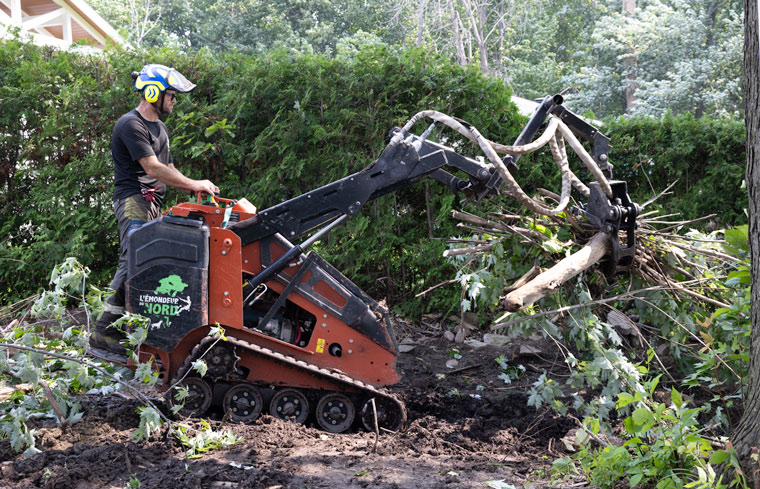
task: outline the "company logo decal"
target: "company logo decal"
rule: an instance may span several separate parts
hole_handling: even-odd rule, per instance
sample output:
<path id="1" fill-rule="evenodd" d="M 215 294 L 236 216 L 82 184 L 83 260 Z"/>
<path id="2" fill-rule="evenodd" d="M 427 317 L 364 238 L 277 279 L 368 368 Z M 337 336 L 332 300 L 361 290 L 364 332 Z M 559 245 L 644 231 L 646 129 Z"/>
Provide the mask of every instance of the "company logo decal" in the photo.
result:
<path id="1" fill-rule="evenodd" d="M 191 299 L 189 295 L 184 298 L 176 296 L 180 294 L 188 287 L 178 275 L 170 275 L 158 281 L 160 282 L 152 294 L 141 294 L 139 297 L 139 305 L 142 309 L 142 314 L 159 320 L 151 323 L 151 329 L 167 328 L 171 325 L 171 321 L 185 311 L 189 311 L 192 304 Z"/>

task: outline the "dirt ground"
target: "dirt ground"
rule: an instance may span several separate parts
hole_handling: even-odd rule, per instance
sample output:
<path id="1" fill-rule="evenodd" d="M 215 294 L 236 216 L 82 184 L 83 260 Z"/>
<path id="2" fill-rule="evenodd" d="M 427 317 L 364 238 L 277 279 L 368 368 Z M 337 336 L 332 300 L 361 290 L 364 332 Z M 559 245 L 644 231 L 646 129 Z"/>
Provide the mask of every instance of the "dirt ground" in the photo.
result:
<path id="1" fill-rule="evenodd" d="M 323 433 L 309 421 L 305 426 L 289 423 L 264 415 L 251 425 L 225 424 L 219 419 L 210 421 L 214 428 L 232 429 L 243 441 L 225 449 L 212 451 L 199 459 L 186 459 L 183 448 L 175 439 L 157 435 L 150 442 L 133 443 L 128 436 L 138 426 L 137 402 L 120 396 L 85 396 L 78 399 L 86 413 L 82 420 L 63 431 L 52 421 L 37 425 L 37 441 L 42 453 L 26 459 L 12 451 L 7 441 L 0 442 L 0 488 L 124 488 L 132 477 L 140 481 L 140 488 L 260 488 L 264 489 L 369 488 L 399 489 L 424 488 L 537 488 L 550 487 L 549 473 L 552 460 L 562 455 L 560 439 L 575 427 L 573 422 L 548 410 L 537 410 L 527 407 L 527 390 L 535 378 L 554 364 L 553 354 L 546 344 L 525 350 L 525 343 L 502 346 L 452 343 L 438 334 L 430 335 L 411 325 L 398 333 L 409 350 L 398 357 L 403 381 L 390 389 L 405 401 L 409 418 L 405 432 L 379 435 L 358 429 L 338 435 Z M 526 375 L 509 385 L 498 379 L 499 367 L 494 358 L 503 354 L 527 367 Z M 455 347 L 460 355 L 456 366 L 446 366 Z"/>

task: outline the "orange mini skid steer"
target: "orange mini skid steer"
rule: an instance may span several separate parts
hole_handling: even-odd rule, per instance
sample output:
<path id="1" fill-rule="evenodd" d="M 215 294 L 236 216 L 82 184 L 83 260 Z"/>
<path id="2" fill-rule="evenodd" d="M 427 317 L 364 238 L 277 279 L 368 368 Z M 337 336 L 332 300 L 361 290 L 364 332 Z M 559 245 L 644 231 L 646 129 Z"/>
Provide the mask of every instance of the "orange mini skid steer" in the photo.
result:
<path id="1" fill-rule="evenodd" d="M 502 180 L 493 165 L 462 156 L 451 148 L 425 140 L 431 128 L 420 137 L 394 128 L 391 140 L 378 159 L 366 169 L 257 213 L 252 204 L 221 199 L 178 204 L 161 217 L 131 232 L 128 239 L 127 309 L 150 319 L 149 333 L 139 352 L 143 362 L 153 358 L 166 390 L 180 384 L 189 390 L 181 409 L 184 414 L 202 415 L 213 405 L 219 405 L 232 420 L 246 422 L 254 420 L 264 411 L 283 419 L 305 422 L 310 415 L 323 430 L 342 433 L 358 421 L 368 429 L 400 430 L 407 418 L 403 403 L 382 387 L 399 382 L 396 364 L 398 349 L 388 312 L 316 253 L 304 250 L 328 230 L 359 211 L 366 202 L 428 177 L 436 180 L 453 190 L 478 199 L 498 190 Z M 572 129 L 593 146 L 592 155 L 607 172 L 607 138 L 561 106 L 561 96 L 546 97 L 529 121 L 516 143 L 523 144 L 533 137 L 549 113 L 559 113 Z M 626 196 L 612 203 L 600 198 L 599 225 L 617 236 L 622 220 L 610 222 L 610 208 L 624 206 L 626 215 L 637 210 Z M 224 340 L 209 334 L 215 324 L 224 328 Z M 202 377 L 192 366 L 198 359 L 208 366 Z M 311 237 L 297 246 L 290 242 L 311 233 Z M 464 180 L 447 171 L 443 167 L 467 174 Z M 621 247 L 615 256 L 628 256 L 629 247 Z M 593 216 L 597 211 L 591 207 L 583 211 Z M 504 164 L 514 167 L 514 162 L 507 157 Z"/>
<path id="2" fill-rule="evenodd" d="M 258 217 L 250 204 L 219 199 L 208 204 L 184 203 L 171 208 L 168 214 L 140 228 L 129 236 L 129 265 L 127 287 L 128 310 L 151 319 L 150 331 L 141 351 L 142 356 L 155 355 L 167 387 L 177 382 L 190 390 L 182 412 L 202 415 L 216 400 L 235 421 L 252 421 L 267 407 L 274 416 L 304 422 L 312 410 L 320 427 L 336 433 L 350 428 L 358 412 L 367 426 L 374 427 L 375 411 L 387 429 L 398 429 L 404 422 L 404 405 L 378 387 L 399 382 L 396 366 L 397 345 L 386 311 L 313 251 L 275 272 L 273 267 L 287 259 L 288 251 L 298 249 L 278 233 L 247 243 L 232 228 L 223 226 L 225 213 L 238 224 Z M 226 338 L 220 342 L 209 336 L 210 325 L 222 325 Z M 191 367 L 194 361 L 203 358 L 208 369 L 202 378 Z M 255 277 L 270 268 L 272 277 L 263 282 Z M 376 411 L 367 402 L 374 397 Z"/>

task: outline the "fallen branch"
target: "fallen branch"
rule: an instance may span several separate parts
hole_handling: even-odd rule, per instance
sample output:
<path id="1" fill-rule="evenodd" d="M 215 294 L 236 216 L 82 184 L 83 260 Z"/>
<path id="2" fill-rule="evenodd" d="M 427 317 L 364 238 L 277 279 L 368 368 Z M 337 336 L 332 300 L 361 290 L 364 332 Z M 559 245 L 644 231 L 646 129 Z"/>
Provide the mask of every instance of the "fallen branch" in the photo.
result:
<path id="1" fill-rule="evenodd" d="M 665 240 L 668 244 L 679 248 L 701 254 L 710 256 L 732 262 L 736 263 L 740 263 L 743 261 L 741 259 L 710 249 L 696 247 L 679 243 L 674 241 L 669 240 Z"/>
<path id="2" fill-rule="evenodd" d="M 465 371 L 477 368 L 483 367 L 485 363 L 479 363 L 471 365 L 470 365 L 456 369 L 445 372 L 446 375 L 451 375 Z"/>
<path id="3" fill-rule="evenodd" d="M 481 226 L 488 227 L 499 230 L 504 231 L 509 231 L 508 226 L 502 223 L 485 219 L 481 217 L 465 212 L 454 210 L 452 210 L 452 217 L 458 220 L 467 222 Z"/>
<path id="4" fill-rule="evenodd" d="M 699 300 L 713 305 L 717 307 L 730 309 L 731 305 L 704 295 L 685 287 L 680 286 L 677 284 L 672 284 L 670 280 L 667 280 L 667 284 L 673 291 L 682 293 L 693 297 Z M 663 273 L 658 274 L 656 270 L 654 270 L 642 263 L 639 265 L 650 273 L 648 274 L 656 278 L 657 276 L 667 277 L 667 275 Z"/>
<path id="5" fill-rule="evenodd" d="M 643 229 L 639 231 L 639 235 L 648 235 L 661 237 L 668 238 L 675 238 L 680 239 L 686 241 L 698 242 L 703 243 L 726 244 L 727 242 L 722 239 L 701 239 L 690 236 L 668 233 L 663 233 L 658 230 L 649 230 Z"/>
<path id="6" fill-rule="evenodd" d="M 577 418 L 569 414 L 568 417 L 575 421 L 581 430 L 582 429 L 588 435 L 598 443 L 602 446 L 607 447 L 611 445 L 596 435 L 590 430 Z"/>
<path id="7" fill-rule="evenodd" d="M 576 304 L 534 314 L 495 324 L 489 328 L 493 331 L 500 331 L 513 325 L 543 317 L 560 314 L 574 310 L 626 299 L 642 299 L 637 295 L 649 292 L 662 291 L 669 291 L 673 288 L 666 286 L 657 285 L 649 287 L 625 292 L 615 296 L 596 300 L 580 304 Z M 681 283 L 683 285 L 693 282 L 698 282 L 711 281 L 718 278 L 726 278 L 724 277 L 711 278 Z M 507 317 L 510 313 L 508 312 L 496 320 L 501 320 Z"/>
<path id="8" fill-rule="evenodd" d="M 597 233 L 581 250 L 562 260 L 553 267 L 535 278 L 522 287 L 509 293 L 502 299 L 502 303 L 507 311 L 515 312 L 534 303 L 552 292 L 568 280 L 600 261 L 608 251 L 610 243 L 610 235 L 603 233 Z"/>
<path id="9" fill-rule="evenodd" d="M 67 418 L 63 410 L 55 398 L 52 391 L 49 386 L 44 380 L 38 379 L 38 383 L 42 388 L 61 426 L 62 430 L 65 431 L 68 426 Z"/>
<path id="10" fill-rule="evenodd" d="M 429 288 L 415 295 L 415 299 L 416 298 L 423 296 L 432 291 L 440 287 L 454 283 L 459 282 L 459 279 L 452 279 L 440 283 Z"/>
<path id="11" fill-rule="evenodd" d="M 669 194 L 672 192 L 668 192 L 677 184 L 678 180 L 676 180 L 665 188 L 663 191 L 656 195 L 652 198 L 642 204 L 641 207 L 644 208 L 658 200 L 661 197 Z"/>
<path id="12" fill-rule="evenodd" d="M 713 218 L 717 216 L 717 214 L 712 214 L 691 220 L 682 221 L 675 223 L 668 227 L 664 228 L 658 230 L 659 233 L 663 233 L 679 227 L 691 224 L 705 220 Z"/>
<path id="13" fill-rule="evenodd" d="M 548 241 L 550 238 L 538 232 L 521 228 L 513 227 L 510 226 L 510 231 L 524 239 L 527 242 L 539 246 L 541 245 L 537 241 Z M 458 228 L 470 230 L 480 234 L 494 234 L 495 230 L 467 224 L 461 222 L 457 224 Z"/>
<path id="14" fill-rule="evenodd" d="M 508 232 L 520 235 L 528 239 L 527 237 L 533 238 L 534 240 L 545 241 L 551 238 L 539 232 L 525 228 L 505 224 L 489 220 L 467 213 L 454 210 L 452 214 L 455 219 L 477 225 L 471 226 L 460 223 L 456 226 L 470 229 L 477 232 L 493 234 L 494 231 Z"/>
<path id="15" fill-rule="evenodd" d="M 479 253 L 490 251 L 500 240 L 494 242 L 487 244 L 466 248 L 460 248 L 445 250 L 442 255 L 445 257 Z"/>
<path id="16" fill-rule="evenodd" d="M 149 398 L 138 389 L 132 385 L 114 376 L 101 367 L 87 360 L 81 359 L 44 350 L 16 344 L 0 343 L 0 349 L 4 348 L 13 349 L 37 353 L 44 356 L 75 362 L 93 369 L 112 380 L 124 386 L 133 393 L 134 396 L 142 402 L 152 407 L 169 427 L 171 432 L 173 429 L 173 424 Z M 46 387 L 43 384 L 43 389 Z"/>
<path id="17" fill-rule="evenodd" d="M 535 278 L 541 273 L 541 269 L 536 264 L 532 268 L 510 286 L 504 289 L 504 294 L 508 294 L 513 291 L 522 287 Z"/>
<path id="18" fill-rule="evenodd" d="M 515 214 L 512 214 L 500 213 L 493 212 L 488 214 L 488 216 L 494 218 L 504 220 L 519 220 L 523 219 L 523 216 Z"/>

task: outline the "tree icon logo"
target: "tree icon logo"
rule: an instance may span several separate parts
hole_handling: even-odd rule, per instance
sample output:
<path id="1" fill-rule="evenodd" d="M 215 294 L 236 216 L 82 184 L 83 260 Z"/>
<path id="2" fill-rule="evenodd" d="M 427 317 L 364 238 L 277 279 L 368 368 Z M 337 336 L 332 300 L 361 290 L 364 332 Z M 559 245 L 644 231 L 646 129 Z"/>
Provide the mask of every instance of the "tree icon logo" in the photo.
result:
<path id="1" fill-rule="evenodd" d="M 160 280 L 159 286 L 155 289 L 154 293 L 159 294 L 164 294 L 169 295 L 172 297 L 176 297 L 177 293 L 183 292 L 188 285 L 182 282 L 181 277 L 177 275 L 171 275 L 167 277 Z"/>

